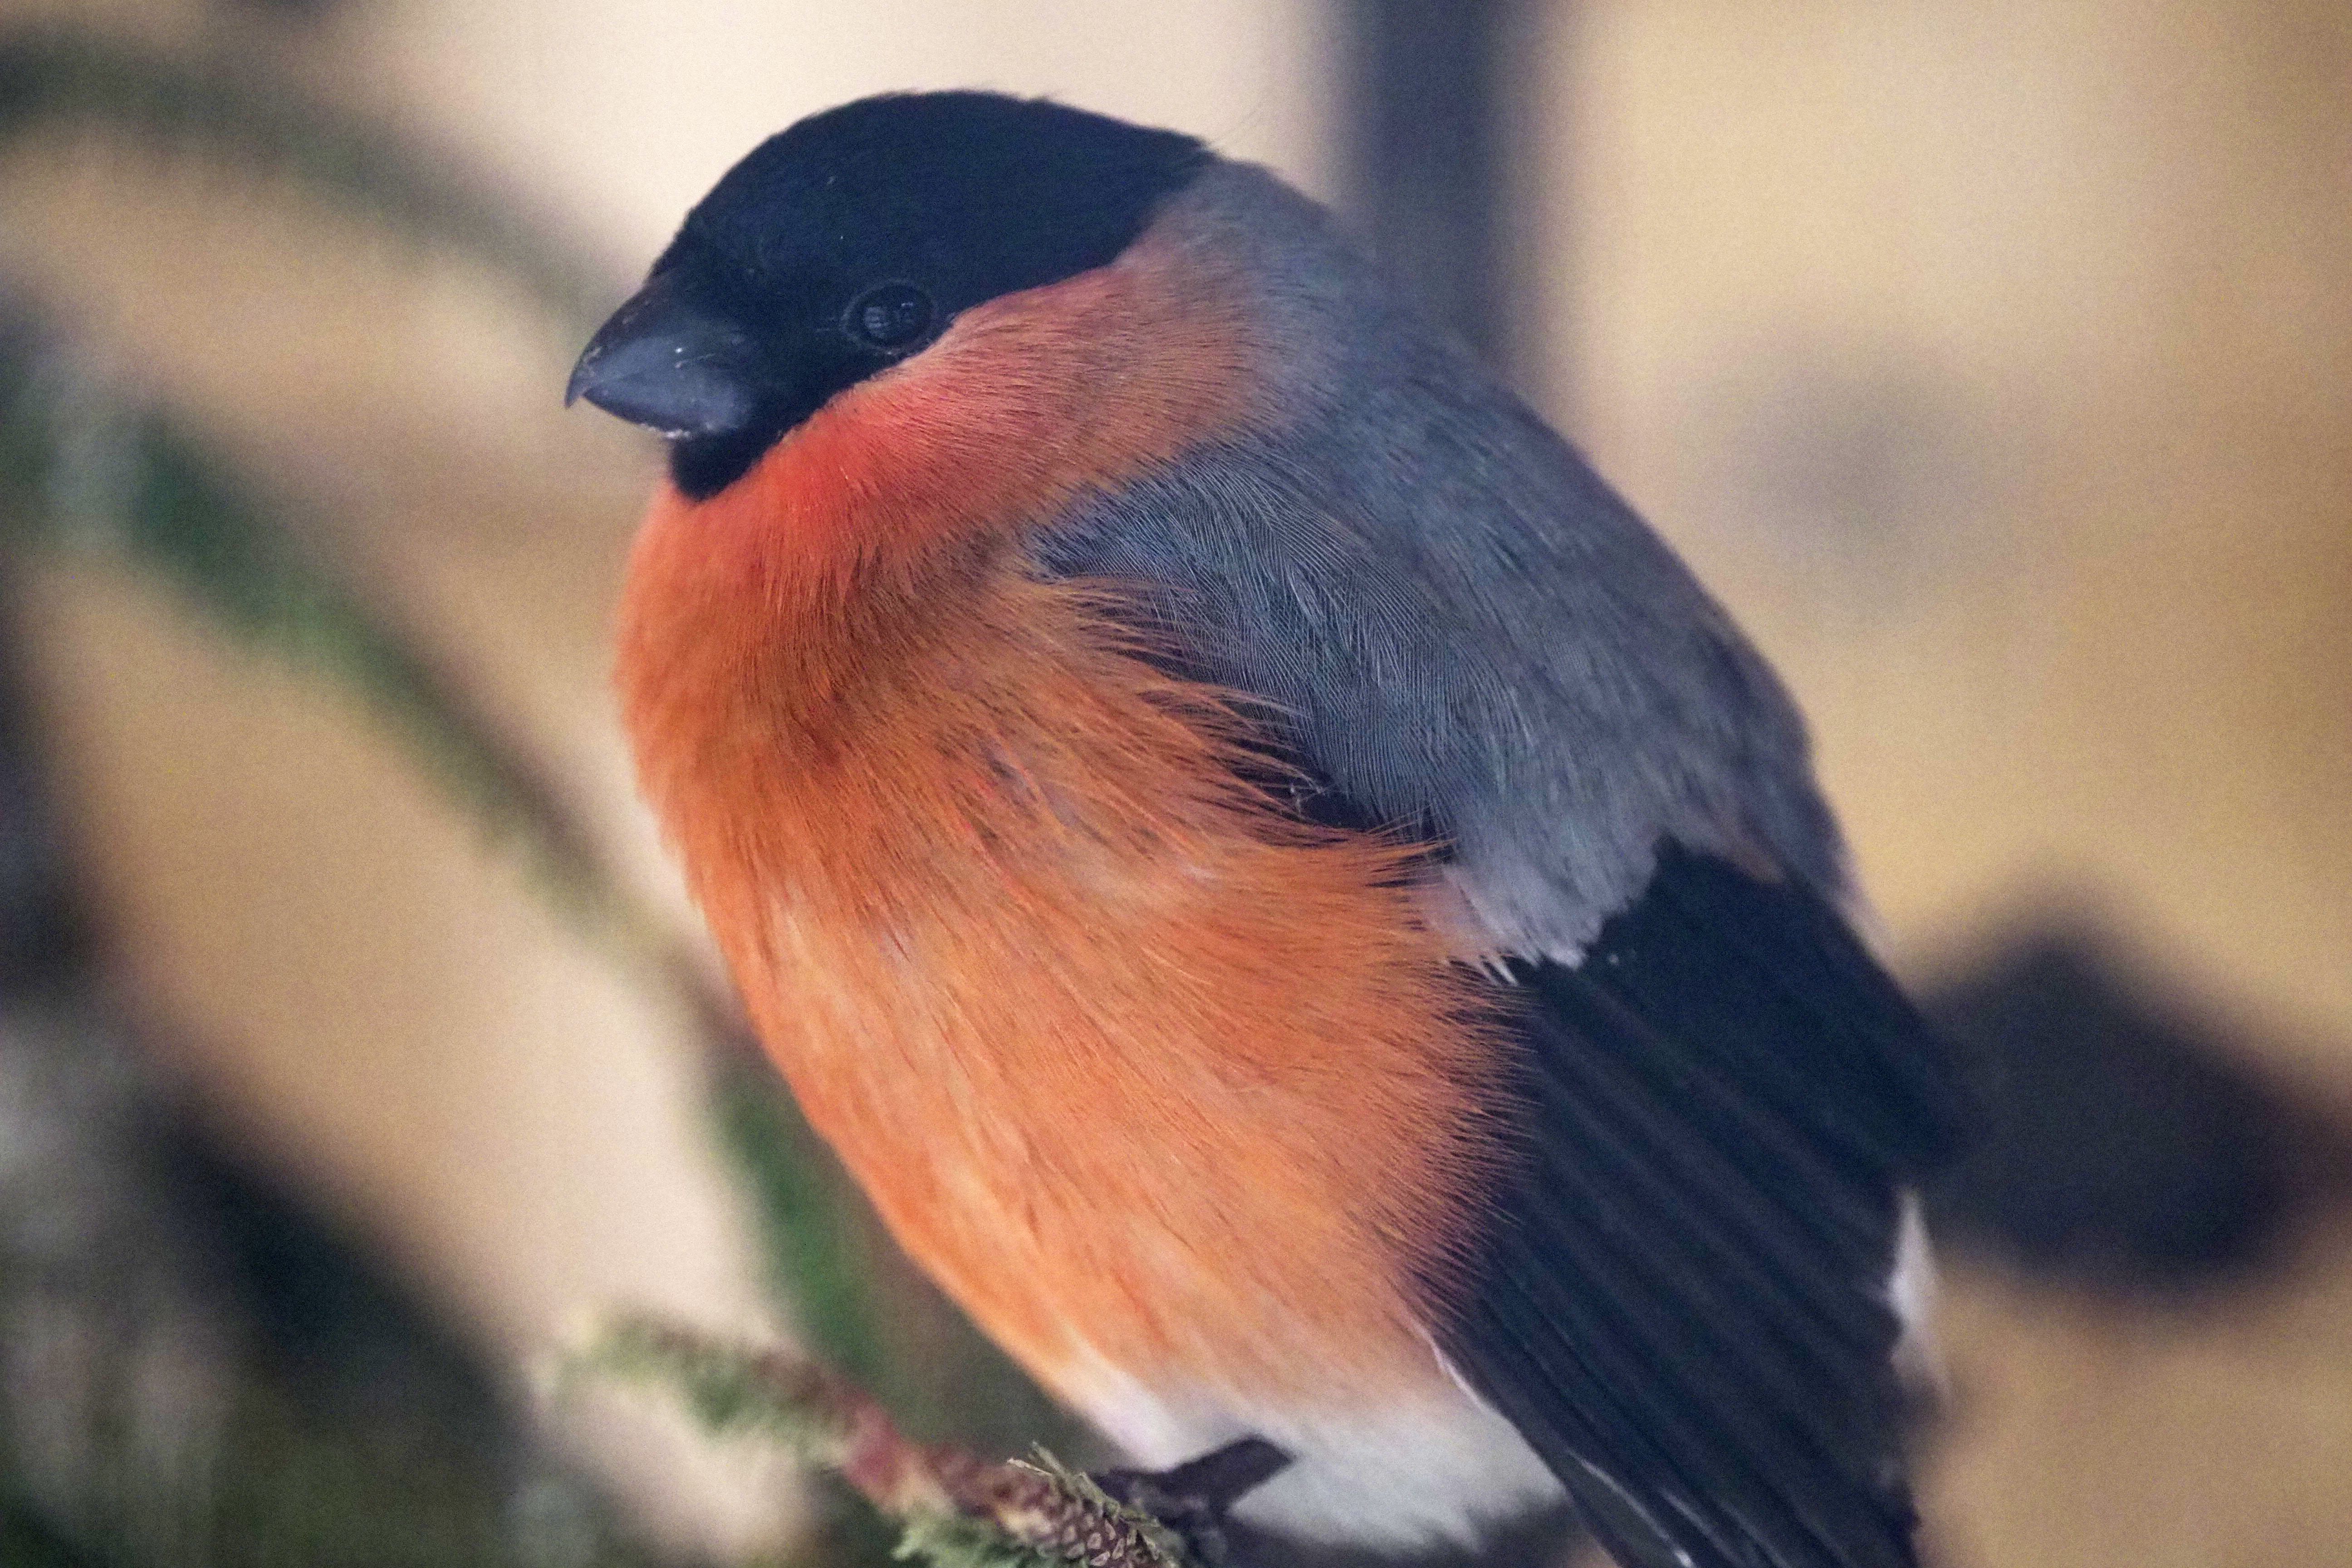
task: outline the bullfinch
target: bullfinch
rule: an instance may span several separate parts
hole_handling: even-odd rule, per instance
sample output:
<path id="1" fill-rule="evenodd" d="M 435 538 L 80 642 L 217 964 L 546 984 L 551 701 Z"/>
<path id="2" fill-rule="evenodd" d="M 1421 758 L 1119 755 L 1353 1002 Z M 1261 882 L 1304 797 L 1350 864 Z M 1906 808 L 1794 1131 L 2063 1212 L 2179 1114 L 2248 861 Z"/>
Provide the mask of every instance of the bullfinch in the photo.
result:
<path id="1" fill-rule="evenodd" d="M 1901 1568 L 1915 1562 L 1896 1356 L 1921 1262 L 1906 1193 L 1954 1141 L 1952 1074 L 1916 1015 L 1851 931 L 1845 858 L 1789 694 L 1680 562 L 1566 444 L 1410 303 L 1310 199 L 1186 135 L 987 92 L 866 99 L 796 122 L 726 173 L 579 360 L 569 392 L 667 437 L 667 474 L 633 552 L 619 616 L 617 683 L 642 784 L 774 1062 L 909 1254 L 1043 1383 L 1150 1466 L 1255 1439 L 1291 1462 L 1236 1504 L 1237 1520 L 1296 1537 L 1400 1551 L 1459 1541 L 1568 1500 L 1626 1568 Z"/>

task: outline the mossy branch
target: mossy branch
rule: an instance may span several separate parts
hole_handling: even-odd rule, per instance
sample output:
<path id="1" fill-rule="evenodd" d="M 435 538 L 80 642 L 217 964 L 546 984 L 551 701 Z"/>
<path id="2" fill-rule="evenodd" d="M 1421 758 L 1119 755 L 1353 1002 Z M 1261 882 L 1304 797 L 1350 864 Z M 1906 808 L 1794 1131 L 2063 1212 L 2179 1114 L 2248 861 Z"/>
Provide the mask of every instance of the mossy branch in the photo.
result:
<path id="1" fill-rule="evenodd" d="M 986 1462 L 954 1446 L 915 1443 L 901 1433 L 877 1400 L 845 1380 L 786 1352 L 730 1343 L 661 1320 L 625 1316 L 608 1324 L 567 1368 L 568 1380 L 595 1374 L 664 1388 L 677 1396 L 713 1436 L 752 1437 L 779 1444 L 805 1463 L 835 1475 L 902 1531 L 898 1555 L 954 1568 L 1198 1568 L 1181 1539 L 1158 1520 L 1111 1497 L 1090 1479 L 1039 1450 L 1031 1461 Z"/>

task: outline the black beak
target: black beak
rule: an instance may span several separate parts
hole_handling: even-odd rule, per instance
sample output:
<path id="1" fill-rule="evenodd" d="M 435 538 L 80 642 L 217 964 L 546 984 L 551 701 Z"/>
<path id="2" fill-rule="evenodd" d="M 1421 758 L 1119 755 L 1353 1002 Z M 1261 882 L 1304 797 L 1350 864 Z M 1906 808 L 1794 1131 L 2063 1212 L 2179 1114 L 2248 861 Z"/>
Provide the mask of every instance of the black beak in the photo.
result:
<path id="1" fill-rule="evenodd" d="M 737 434 L 751 426 L 758 412 L 762 378 L 757 345 L 746 331 L 683 298 L 672 274 L 656 274 L 601 328 L 584 349 L 570 378 L 565 399 L 567 407 L 583 397 L 613 415 L 670 437 L 715 437 Z"/>

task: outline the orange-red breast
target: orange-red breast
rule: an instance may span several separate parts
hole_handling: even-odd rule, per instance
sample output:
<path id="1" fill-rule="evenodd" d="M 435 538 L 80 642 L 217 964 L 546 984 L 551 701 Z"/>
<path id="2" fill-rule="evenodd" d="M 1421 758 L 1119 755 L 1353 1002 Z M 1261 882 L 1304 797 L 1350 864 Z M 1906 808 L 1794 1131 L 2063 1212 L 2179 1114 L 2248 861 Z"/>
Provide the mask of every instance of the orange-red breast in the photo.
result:
<path id="1" fill-rule="evenodd" d="M 1782 687 L 1680 563 L 1563 442 L 1392 290 L 1320 209 L 1269 175 L 1177 134 L 988 93 L 874 98 L 798 122 L 728 173 L 580 361 L 572 392 L 669 437 L 670 469 L 634 555 L 622 614 L 618 679 L 642 779 L 776 1063 L 910 1253 L 1039 1378 L 1149 1463 L 1257 1434 L 1297 1461 L 1241 1504 L 1244 1519 L 1314 1537 L 1407 1547 L 1572 1498 L 1605 1545 L 1639 1568 L 1906 1568 L 1913 1560 L 1894 1369 L 1906 1188 L 1948 1142 L 1947 1071 L 1912 1011 L 1847 930 L 1841 847 Z"/>

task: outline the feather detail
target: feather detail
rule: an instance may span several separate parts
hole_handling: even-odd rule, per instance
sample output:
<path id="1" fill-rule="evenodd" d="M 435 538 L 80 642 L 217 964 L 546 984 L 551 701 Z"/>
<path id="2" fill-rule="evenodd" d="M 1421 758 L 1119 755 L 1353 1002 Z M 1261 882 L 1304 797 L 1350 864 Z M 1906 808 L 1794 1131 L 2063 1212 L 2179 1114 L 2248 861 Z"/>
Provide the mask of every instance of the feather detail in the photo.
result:
<path id="1" fill-rule="evenodd" d="M 903 1243 L 1001 1342 L 1073 1398 L 1103 1363 L 1146 1383 L 1267 1393 L 1444 1386 L 1420 1329 L 1499 1147 L 1495 1050 L 1475 983 L 1418 915 L 1415 851 L 1297 822 L 1250 778 L 1263 762 L 1234 702 L 1155 668 L 1106 615 L 1101 587 L 1035 581 L 1014 545 L 1024 527 L 1086 485 L 1112 482 L 1212 434 L 1234 414 L 1243 343 L 1212 296 L 1181 288 L 1146 244 L 1113 267 L 971 312 L 929 353 L 835 400 L 730 489 L 700 505 L 661 498 L 635 555 L 624 605 L 619 681 L 644 782 L 775 1059 Z"/>
<path id="2" fill-rule="evenodd" d="M 1941 1051 L 1921 1020 L 1814 891 L 1669 842 L 1644 896 L 1607 922 L 1582 966 L 1522 963 L 1521 1063 L 1530 1113 L 1526 1166 L 1502 1200 L 1471 1300 L 1440 1342 L 1569 1486 L 1595 1531 L 1628 1568 L 1911 1568 L 1913 1512 L 1903 1478 L 1896 1311 L 1889 1298 L 1903 1212 L 1900 1191 L 1948 1154 L 1960 1112 Z"/>

